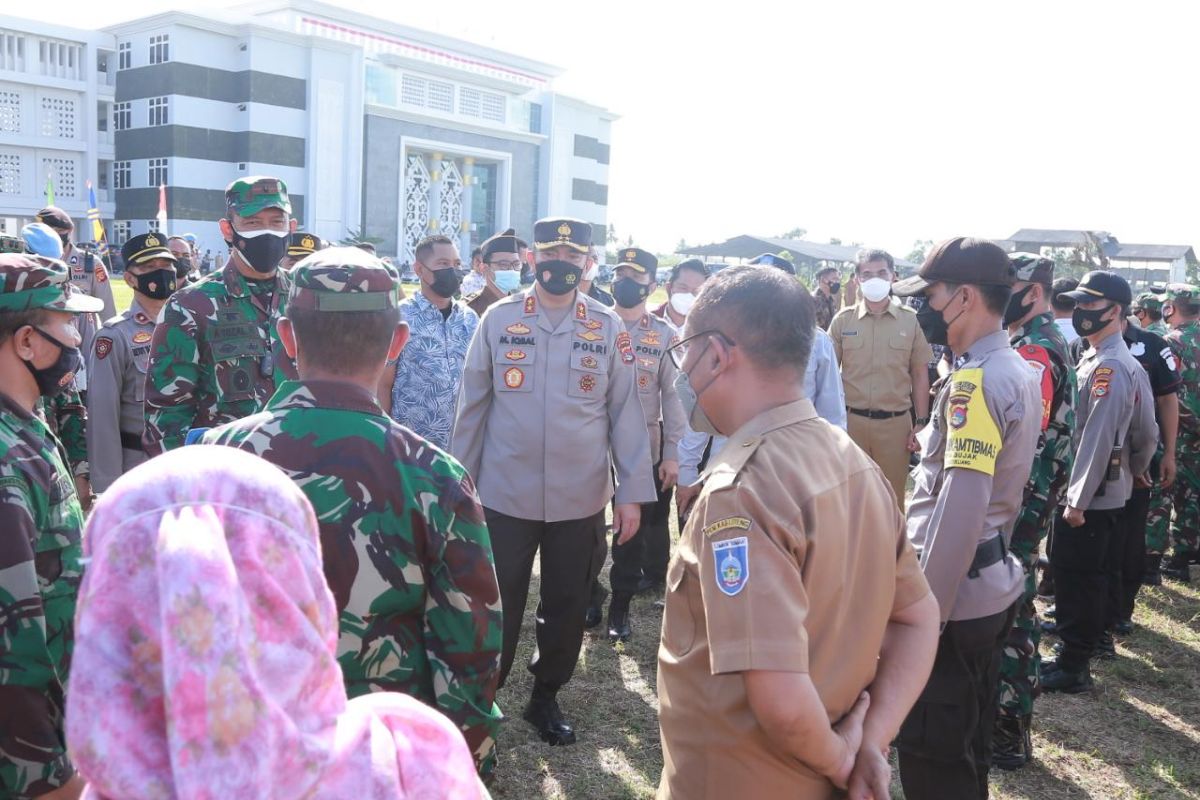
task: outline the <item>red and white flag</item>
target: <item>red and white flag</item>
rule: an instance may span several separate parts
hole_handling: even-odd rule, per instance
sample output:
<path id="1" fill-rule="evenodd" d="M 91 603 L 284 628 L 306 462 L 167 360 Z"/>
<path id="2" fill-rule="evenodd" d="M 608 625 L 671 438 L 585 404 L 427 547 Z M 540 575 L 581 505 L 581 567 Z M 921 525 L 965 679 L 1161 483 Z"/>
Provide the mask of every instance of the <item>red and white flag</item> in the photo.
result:
<path id="1" fill-rule="evenodd" d="M 156 217 L 158 224 L 160 233 L 165 236 L 168 235 L 167 224 L 167 219 L 166 188 L 164 184 L 160 184 L 159 189 L 159 205 Z"/>

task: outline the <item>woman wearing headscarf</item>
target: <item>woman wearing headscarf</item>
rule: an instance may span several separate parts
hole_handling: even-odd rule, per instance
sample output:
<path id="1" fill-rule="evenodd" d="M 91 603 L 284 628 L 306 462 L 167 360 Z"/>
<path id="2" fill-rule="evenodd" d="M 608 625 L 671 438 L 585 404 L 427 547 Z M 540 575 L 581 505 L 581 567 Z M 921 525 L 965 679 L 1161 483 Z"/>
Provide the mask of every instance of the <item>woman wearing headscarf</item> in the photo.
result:
<path id="1" fill-rule="evenodd" d="M 84 798 L 316 798 L 367 800 L 378 798 L 486 798 L 462 735 L 443 715 L 404 695 L 379 692 L 348 702 L 335 654 L 338 627 L 334 602 L 323 575 L 316 523 L 309 502 L 286 476 L 253 455 L 223 447 L 195 446 L 172 451 L 139 466 L 116 481 L 96 507 L 85 532 L 85 557 L 90 559 L 80 592 L 75 660 L 67 707 L 68 745 L 80 773 L 89 781 Z"/>

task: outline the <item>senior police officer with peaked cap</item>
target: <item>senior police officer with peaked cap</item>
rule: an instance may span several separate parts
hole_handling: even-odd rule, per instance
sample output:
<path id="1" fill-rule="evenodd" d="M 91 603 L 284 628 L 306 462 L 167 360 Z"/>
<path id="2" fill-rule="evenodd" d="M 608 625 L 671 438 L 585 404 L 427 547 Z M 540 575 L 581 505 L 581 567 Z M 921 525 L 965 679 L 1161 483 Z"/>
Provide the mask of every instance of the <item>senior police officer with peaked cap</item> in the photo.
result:
<path id="1" fill-rule="evenodd" d="M 913 473 L 915 487 L 907 513 L 908 536 L 921 555 L 921 565 L 939 604 L 943 626 L 933 670 L 926 688 L 901 729 L 897 743 L 903 787 L 909 800 L 928 798 L 986 798 L 1001 648 L 1011 625 L 1024 580 L 1021 562 L 1007 549 L 1036 450 L 1043 414 L 1035 371 L 1012 349 L 1002 322 L 1017 272 L 1004 251 L 990 241 L 960 237 L 939 244 L 914 277 L 896 283 L 893 292 L 901 297 L 923 293 L 926 301 L 916 316 L 929 343 L 947 345 L 956 356 L 951 374 L 940 382 L 930 424 L 920 433 L 921 461 Z"/>
<path id="2" fill-rule="evenodd" d="M 529 263 L 538 283 L 531 289 L 501 300 L 486 310 L 466 356 L 451 450 L 476 479 L 491 535 L 504 611 L 502 684 L 514 660 L 534 556 L 541 549 L 541 599 L 537 621 L 537 649 L 529 668 L 536 680 L 525 716 L 550 745 L 574 743 L 576 734 L 563 718 L 555 696 L 572 675 L 581 645 L 597 535 L 602 535 L 604 508 L 614 495 L 611 473 L 615 466 L 616 481 L 613 534 L 621 544 L 635 534 L 639 526 L 640 505 L 657 499 L 651 475 L 650 444 L 636 386 L 635 351 L 619 316 L 577 290 L 590 263 L 591 225 L 577 219 L 553 218 L 537 221 Z"/>
<path id="3" fill-rule="evenodd" d="M 166 238 L 153 232 L 130 238 L 121 249 L 125 265 L 124 280 L 134 293 L 129 310 L 106 321 L 96 335 L 90 358 L 92 378 L 87 400 L 88 417 L 87 436 L 92 485 L 96 492 L 103 492 L 121 475 L 147 459 L 140 442 L 144 424 L 144 393 L 155 320 L 168 299 L 182 283 L 176 269 L 176 257 L 168 247 Z"/>

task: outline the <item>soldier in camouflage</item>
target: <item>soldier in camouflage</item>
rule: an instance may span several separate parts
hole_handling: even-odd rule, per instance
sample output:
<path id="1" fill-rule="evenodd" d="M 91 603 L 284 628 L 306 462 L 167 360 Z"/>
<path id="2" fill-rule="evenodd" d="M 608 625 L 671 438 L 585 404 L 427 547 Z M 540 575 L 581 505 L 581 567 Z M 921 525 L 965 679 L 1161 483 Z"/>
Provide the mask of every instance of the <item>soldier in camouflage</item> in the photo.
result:
<path id="1" fill-rule="evenodd" d="M 473 481 L 455 459 L 387 417 L 374 396 L 386 360 L 397 357 L 408 336 L 399 312 L 397 276 L 378 259 L 357 248 L 336 247 L 307 258 L 291 272 L 287 316 L 279 322 L 283 346 L 298 363 L 300 380 L 283 382 L 261 412 L 206 433 L 204 442 L 235 446 L 262 456 L 291 476 L 312 503 L 320 528 L 325 572 L 341 614 L 338 656 L 351 698 L 372 691 L 402 691 L 439 709 L 460 727 L 485 778 L 493 772 L 500 713 L 495 703 L 502 639 L 501 607 L 489 535 Z"/>
<path id="2" fill-rule="evenodd" d="M 1131 313 L 1137 320 L 1141 328 L 1161 336 L 1166 336 L 1169 330 L 1162 318 L 1162 299 L 1158 294 L 1151 292 L 1143 292 L 1138 295 L 1131 306 Z"/>
<path id="3" fill-rule="evenodd" d="M 90 464 L 87 448 L 87 414 L 83 399 L 76 381 L 72 381 L 62 392 L 51 397 L 43 396 L 35 412 L 47 426 L 58 441 L 60 456 L 72 475 L 80 502 L 85 512 L 89 510 L 93 491 L 90 480 Z"/>
<path id="4" fill-rule="evenodd" d="M 82 571 L 81 546 L 83 515 L 69 472 L 60 455 L 58 440 L 34 412 L 42 396 L 53 396 L 69 386 L 83 362 L 72 314 L 100 311 L 101 301 L 68 291 L 69 272 L 63 263 L 19 254 L 0 254 L 0 534 L 0 703 L 0 798 L 36 797 L 60 789 L 74 797 L 82 787 L 66 751 L 64 723 L 65 694 L 74 639 L 74 611 Z"/>
<path id="5" fill-rule="evenodd" d="M 1166 338 L 1178 363 L 1182 381 L 1179 393 L 1179 416 L 1177 454 L 1177 474 L 1172 493 L 1173 514 L 1170 530 L 1175 549 L 1169 560 L 1164 563 L 1161 572 L 1163 576 L 1185 583 L 1190 581 L 1189 566 L 1200 552 L 1200 287 L 1188 284 L 1169 284 L 1162 316 L 1172 329 Z"/>
<path id="6" fill-rule="evenodd" d="M 256 413 L 275 390 L 278 375 L 271 349 L 271 331 L 276 316 L 277 270 L 295 225 L 285 183 L 272 177 L 250 177 L 231 182 L 225 192 L 227 216 L 218 223 L 232 250 L 224 270 L 174 294 L 163 309 L 155 329 L 146 381 L 144 448 L 150 456 L 184 444 L 189 429 L 215 426 Z"/>
<path id="7" fill-rule="evenodd" d="M 1025 572 L 1025 590 L 1017 605 L 1017 613 L 1003 650 L 998 691 L 998 711 L 993 739 L 993 765 L 1003 769 L 1018 769 L 1033 757 L 1030 730 L 1034 700 L 1040 692 L 1039 628 L 1034 601 L 1036 597 L 1036 570 L 1040 544 L 1047 537 L 1061 493 L 1069 478 L 1072 459 L 1071 435 L 1074 421 L 1075 376 L 1067 343 L 1055 320 L 1051 305 L 1054 261 L 1024 252 L 1010 255 L 1017 277 L 1004 319 L 1013 349 L 1032 366 L 1039 376 L 1042 403 L 1041 436 L 1009 547 L 1021 562 Z"/>

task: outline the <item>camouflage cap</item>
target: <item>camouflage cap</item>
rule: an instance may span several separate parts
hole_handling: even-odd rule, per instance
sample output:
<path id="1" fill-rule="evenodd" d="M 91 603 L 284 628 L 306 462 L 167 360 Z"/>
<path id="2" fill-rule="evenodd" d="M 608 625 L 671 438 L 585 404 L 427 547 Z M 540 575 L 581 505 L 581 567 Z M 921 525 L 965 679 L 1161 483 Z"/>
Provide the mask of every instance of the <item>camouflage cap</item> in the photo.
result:
<path id="1" fill-rule="evenodd" d="M 305 258 L 294 266 L 289 275 L 290 290 L 287 308 L 320 311 L 378 311 L 397 307 L 399 282 L 393 269 L 378 258 L 356 247 L 339 246 L 321 250 Z"/>
<path id="2" fill-rule="evenodd" d="M 1010 253 L 1008 258 L 1016 271 L 1016 281 L 1046 284 L 1053 284 L 1055 265 L 1053 260 L 1036 254 L 1022 252 Z"/>
<path id="3" fill-rule="evenodd" d="M 1200 304 L 1200 287 L 1192 284 L 1180 283 L 1169 283 L 1166 288 L 1166 301 L 1175 302 L 1181 301 L 1190 304 Z"/>
<path id="4" fill-rule="evenodd" d="M 270 208 L 278 208 L 290 215 L 292 210 L 285 182 L 273 177 L 256 176 L 238 179 L 230 183 L 225 191 L 226 206 L 228 211 L 242 217 L 248 217 Z"/>
<path id="5" fill-rule="evenodd" d="M 49 310 L 81 313 L 100 312 L 103 308 L 103 301 L 72 289 L 69 280 L 69 270 L 62 261 L 34 255 L 7 253 L 0 255 L 0 312 L 21 312 L 43 308 Z"/>
<path id="6" fill-rule="evenodd" d="M 1159 293 L 1149 292 L 1143 292 L 1136 296 L 1131 306 L 1131 310 L 1147 310 L 1156 312 L 1160 312 L 1163 301 L 1163 298 L 1159 296 Z"/>
<path id="7" fill-rule="evenodd" d="M 287 251 L 287 256 L 295 258 L 304 258 L 322 249 L 324 245 L 321 239 L 314 234 L 307 232 L 295 232 L 290 235 Z"/>

